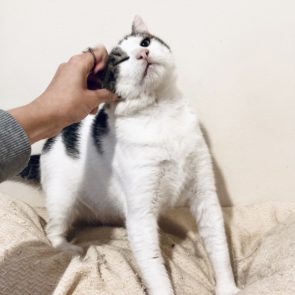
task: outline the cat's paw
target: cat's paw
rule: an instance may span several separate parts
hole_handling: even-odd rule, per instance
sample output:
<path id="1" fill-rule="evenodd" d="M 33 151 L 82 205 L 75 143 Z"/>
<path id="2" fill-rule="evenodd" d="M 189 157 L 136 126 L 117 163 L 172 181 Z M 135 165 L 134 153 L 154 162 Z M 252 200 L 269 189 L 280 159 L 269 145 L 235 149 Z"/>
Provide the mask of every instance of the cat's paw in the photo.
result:
<path id="1" fill-rule="evenodd" d="M 72 244 L 68 242 L 62 242 L 62 243 L 55 247 L 57 249 L 71 255 L 72 256 L 82 256 L 84 253 L 84 249 L 82 247 Z"/>
<path id="2" fill-rule="evenodd" d="M 225 286 L 221 287 L 217 287 L 215 291 L 215 295 L 234 295 L 239 293 L 240 289 L 235 286 L 228 287 L 224 287 Z"/>

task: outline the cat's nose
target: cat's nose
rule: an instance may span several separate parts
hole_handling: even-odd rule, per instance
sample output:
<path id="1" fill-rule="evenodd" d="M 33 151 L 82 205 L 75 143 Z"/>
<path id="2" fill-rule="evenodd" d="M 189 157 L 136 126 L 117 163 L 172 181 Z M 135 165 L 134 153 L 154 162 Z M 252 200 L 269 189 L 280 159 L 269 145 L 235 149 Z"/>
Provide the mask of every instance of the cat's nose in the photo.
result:
<path id="1" fill-rule="evenodd" d="M 141 49 L 138 53 L 136 57 L 138 59 L 143 59 L 147 60 L 148 59 L 149 51 L 148 49 Z"/>

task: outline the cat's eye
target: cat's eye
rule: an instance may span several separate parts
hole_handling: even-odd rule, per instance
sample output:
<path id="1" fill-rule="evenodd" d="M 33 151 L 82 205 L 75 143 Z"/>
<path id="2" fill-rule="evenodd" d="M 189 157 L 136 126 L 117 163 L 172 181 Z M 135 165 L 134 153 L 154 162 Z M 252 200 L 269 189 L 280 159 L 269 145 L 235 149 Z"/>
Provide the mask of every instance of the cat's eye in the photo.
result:
<path id="1" fill-rule="evenodd" d="M 140 46 L 144 47 L 148 47 L 150 44 L 151 40 L 148 36 L 147 38 L 145 38 L 141 41 Z"/>

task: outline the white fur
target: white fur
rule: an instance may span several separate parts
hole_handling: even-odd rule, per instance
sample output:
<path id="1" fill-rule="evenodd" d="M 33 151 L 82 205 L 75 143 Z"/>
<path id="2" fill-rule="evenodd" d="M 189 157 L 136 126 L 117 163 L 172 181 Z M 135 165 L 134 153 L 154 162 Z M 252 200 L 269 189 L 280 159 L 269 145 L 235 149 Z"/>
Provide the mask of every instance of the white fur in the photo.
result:
<path id="1" fill-rule="evenodd" d="M 103 154 L 98 153 L 90 131 L 93 116 L 88 116 L 81 124 L 79 146 L 80 154 L 78 159 L 73 159 L 66 154 L 60 135 L 50 151 L 42 155 L 41 160 L 42 185 L 47 197 L 47 207 L 50 219 L 47 228 L 48 237 L 54 247 L 80 253 L 80 248 L 67 242 L 66 235 L 75 220 L 80 219 L 89 221 L 97 220 L 105 224 L 126 224 L 130 245 L 150 294 L 155 295 L 170 295 L 174 294 L 160 251 L 157 221 L 159 214 L 173 206 L 190 205 L 199 227 L 199 231 L 215 272 L 216 280 L 216 295 L 231 295 L 237 292 L 231 268 L 223 222 L 223 217 L 216 193 L 214 178 L 210 155 L 197 121 L 197 117 L 183 99 L 177 89 L 172 53 L 157 40 L 153 40 L 149 46 L 150 58 L 153 63 L 144 78 L 145 62 L 136 58 L 136 54 L 143 48 L 139 46 L 142 36 L 132 36 L 122 42 L 120 46 L 131 58 L 121 64 L 116 91 L 124 100 L 111 106 L 108 110 L 110 132 L 103 139 L 102 144 Z M 134 25 L 139 24 L 141 30 L 144 26 L 137 19 Z"/>

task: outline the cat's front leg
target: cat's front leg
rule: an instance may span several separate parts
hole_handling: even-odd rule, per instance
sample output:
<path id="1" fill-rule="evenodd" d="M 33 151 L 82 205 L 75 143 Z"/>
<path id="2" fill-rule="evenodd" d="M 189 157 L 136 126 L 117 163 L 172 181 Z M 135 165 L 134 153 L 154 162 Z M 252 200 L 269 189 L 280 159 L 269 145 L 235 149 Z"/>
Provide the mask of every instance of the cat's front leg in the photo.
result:
<path id="1" fill-rule="evenodd" d="M 74 219 L 75 213 L 76 195 L 75 190 L 71 190 L 66 187 L 63 182 L 59 181 L 51 181 L 53 182 L 47 183 L 45 191 L 46 195 L 46 205 L 49 219 L 46 226 L 46 230 L 47 236 L 51 243 L 53 247 L 73 255 L 79 255 L 83 254 L 83 248 L 77 245 L 70 243 L 67 239 L 67 234 L 72 225 Z"/>
<path id="2" fill-rule="evenodd" d="M 150 208 L 142 208 L 140 205 L 139 207 L 131 209 L 129 211 L 126 222 L 129 242 L 142 276 L 144 282 L 148 290 L 148 295 L 172 295 L 174 294 L 164 263 L 159 244 L 159 236 L 158 231 L 157 216 L 148 209 Z M 136 196 L 137 199 L 143 196 Z M 143 207 L 144 203 L 142 203 Z"/>
<path id="3" fill-rule="evenodd" d="M 199 233 L 203 241 L 206 250 L 212 264 L 215 275 L 216 284 L 215 293 L 217 295 L 232 295 L 236 294 L 240 291 L 236 286 L 230 261 L 227 241 L 225 233 L 223 215 L 216 192 L 215 186 L 214 175 L 208 148 L 203 138 L 202 138 L 197 148 L 196 169 L 193 173 L 196 177 L 196 181 L 190 197 L 191 210 L 197 221 Z"/>

